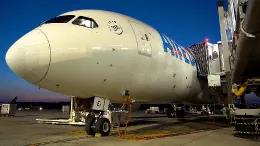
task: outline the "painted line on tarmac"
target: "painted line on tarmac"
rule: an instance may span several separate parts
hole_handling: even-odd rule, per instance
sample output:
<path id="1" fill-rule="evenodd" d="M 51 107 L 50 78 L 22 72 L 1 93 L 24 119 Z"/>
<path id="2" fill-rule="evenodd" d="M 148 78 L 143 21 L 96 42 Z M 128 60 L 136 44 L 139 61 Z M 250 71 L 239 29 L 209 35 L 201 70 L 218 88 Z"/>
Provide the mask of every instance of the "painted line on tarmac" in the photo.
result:
<path id="1" fill-rule="evenodd" d="M 131 134 L 124 136 L 118 136 L 119 139 L 134 141 L 141 141 L 153 139 L 168 137 L 172 136 L 176 136 L 192 134 L 202 132 L 208 131 L 215 130 L 222 128 L 223 127 L 213 127 L 209 128 L 205 128 L 198 130 L 193 130 L 181 132 L 177 132 L 163 131 L 159 131 L 151 133 L 145 134 Z"/>
<path id="2" fill-rule="evenodd" d="M 214 125 L 214 127 L 203 128 L 198 130 L 192 130 L 180 132 L 175 132 L 163 130 L 158 131 L 154 132 L 146 133 L 130 134 L 124 135 L 119 136 L 116 131 L 111 132 L 110 135 L 111 136 L 116 136 L 117 134 L 117 138 L 125 140 L 136 141 L 140 141 L 154 139 L 167 137 L 174 136 L 186 135 L 191 134 L 208 131 L 213 130 L 215 130 L 226 127 L 230 127 L 228 126 L 218 125 Z M 44 142 L 31 144 L 25 146 L 37 146 L 49 144 L 62 143 L 63 141 L 63 143 L 71 141 L 84 139 L 89 138 L 99 138 L 97 135 L 96 137 L 92 136 L 85 135 L 83 136 L 74 138 L 70 138 L 61 140 L 48 141 Z M 77 131 L 72 131 L 64 133 L 64 134 L 73 135 L 77 135 L 86 134 L 84 130 L 81 130 Z"/>
<path id="3" fill-rule="evenodd" d="M 92 136 L 83 136 L 83 137 L 69 138 L 68 139 L 56 140 L 43 142 L 31 144 L 25 145 L 28 146 L 38 146 L 50 144 L 60 143 L 64 142 L 63 143 L 71 141 L 84 139 L 91 138 L 96 138 Z"/>
<path id="4" fill-rule="evenodd" d="M 66 132 L 63 134 L 72 135 L 77 135 L 82 134 L 86 134 L 85 130 L 79 130 L 77 131 L 72 131 Z"/>

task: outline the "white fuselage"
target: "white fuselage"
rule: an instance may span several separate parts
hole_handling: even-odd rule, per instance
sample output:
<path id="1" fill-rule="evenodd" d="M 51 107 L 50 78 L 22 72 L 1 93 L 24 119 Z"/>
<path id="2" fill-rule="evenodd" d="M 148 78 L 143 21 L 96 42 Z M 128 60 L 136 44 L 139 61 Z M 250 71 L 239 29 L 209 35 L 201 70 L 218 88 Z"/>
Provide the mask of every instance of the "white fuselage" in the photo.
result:
<path id="1" fill-rule="evenodd" d="M 65 13 L 60 16 L 74 15 L 67 23 L 44 23 L 35 29 L 25 35 L 12 45 L 6 56 L 6 60 L 9 67 L 18 75 L 27 81 L 40 87 L 48 90 L 73 96 L 86 97 L 99 96 L 111 99 L 112 102 L 121 102 L 125 100 L 122 96 L 122 92 L 129 89 L 132 99 L 141 102 L 160 103 L 183 102 L 201 103 L 206 102 L 210 102 L 207 96 L 203 95 L 201 85 L 197 77 L 197 70 L 192 57 L 187 50 L 180 51 L 181 47 L 164 35 L 163 35 L 153 28 L 133 18 L 116 13 L 96 10 L 81 10 Z M 96 22 L 98 27 L 90 28 L 73 24 L 79 16 L 87 17 Z M 187 58 L 185 63 L 184 53 L 186 53 Z M 170 45 L 167 49 L 167 43 Z"/>

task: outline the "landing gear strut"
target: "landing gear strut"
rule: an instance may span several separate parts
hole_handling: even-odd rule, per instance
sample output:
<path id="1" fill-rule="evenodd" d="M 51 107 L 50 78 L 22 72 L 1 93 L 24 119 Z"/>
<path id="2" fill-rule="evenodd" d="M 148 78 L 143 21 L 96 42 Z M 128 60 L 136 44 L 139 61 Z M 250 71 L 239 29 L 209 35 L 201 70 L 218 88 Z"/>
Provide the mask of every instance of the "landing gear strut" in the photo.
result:
<path id="1" fill-rule="evenodd" d="M 176 118 L 174 117 L 180 118 L 184 118 L 185 114 L 184 109 L 184 107 L 180 105 L 176 106 L 178 105 L 170 105 L 170 106 L 167 110 L 167 117 L 170 118 Z"/>
<path id="2" fill-rule="evenodd" d="M 185 116 L 184 107 L 182 106 L 178 106 L 176 112 L 176 117 L 179 118 L 184 118 Z"/>
<path id="3" fill-rule="evenodd" d="M 170 106 L 171 107 L 167 108 L 167 117 L 170 118 L 174 118 L 176 116 L 175 109 L 174 108 Z"/>

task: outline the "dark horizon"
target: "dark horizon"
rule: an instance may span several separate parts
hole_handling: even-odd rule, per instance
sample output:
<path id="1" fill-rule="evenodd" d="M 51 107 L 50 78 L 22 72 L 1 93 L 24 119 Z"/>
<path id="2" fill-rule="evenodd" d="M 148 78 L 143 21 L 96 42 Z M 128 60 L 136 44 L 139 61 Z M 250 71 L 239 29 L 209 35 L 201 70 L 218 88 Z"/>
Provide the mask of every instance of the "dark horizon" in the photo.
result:
<path id="1" fill-rule="evenodd" d="M 65 103 L 70 102 L 70 98 L 71 97 L 67 96 L 67 100 L 61 99 L 63 100 L 57 100 L 57 99 L 53 101 L 43 100 L 24 100 L 20 98 L 22 97 L 16 96 L 18 97 L 17 99 L 17 103 Z M 249 104 L 260 104 L 260 97 L 258 97 L 253 93 L 249 93 L 251 94 L 246 94 L 245 99 L 246 99 L 246 103 Z M 13 98 L 4 100 L 2 99 L 0 99 L 0 103 L 9 103 L 14 97 Z"/>

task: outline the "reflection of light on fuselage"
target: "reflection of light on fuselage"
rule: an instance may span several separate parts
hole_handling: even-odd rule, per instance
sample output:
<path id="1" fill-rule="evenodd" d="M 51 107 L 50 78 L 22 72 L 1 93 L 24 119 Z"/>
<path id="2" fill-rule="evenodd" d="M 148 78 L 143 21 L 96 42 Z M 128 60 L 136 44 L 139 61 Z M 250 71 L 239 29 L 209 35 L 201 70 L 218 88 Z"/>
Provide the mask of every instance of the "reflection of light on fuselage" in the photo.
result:
<path id="1" fill-rule="evenodd" d="M 103 48 L 101 47 L 92 47 L 92 49 L 97 50 L 99 50 Z"/>
<path id="2" fill-rule="evenodd" d="M 81 25 L 88 26 L 90 26 L 90 21 L 83 21 L 83 19 Z"/>

